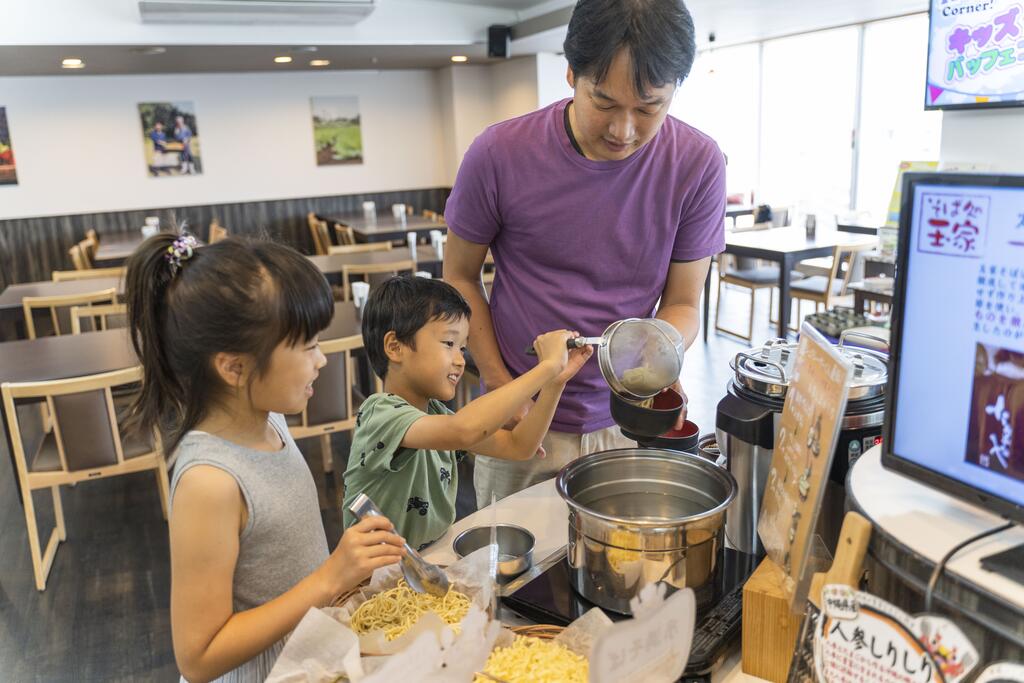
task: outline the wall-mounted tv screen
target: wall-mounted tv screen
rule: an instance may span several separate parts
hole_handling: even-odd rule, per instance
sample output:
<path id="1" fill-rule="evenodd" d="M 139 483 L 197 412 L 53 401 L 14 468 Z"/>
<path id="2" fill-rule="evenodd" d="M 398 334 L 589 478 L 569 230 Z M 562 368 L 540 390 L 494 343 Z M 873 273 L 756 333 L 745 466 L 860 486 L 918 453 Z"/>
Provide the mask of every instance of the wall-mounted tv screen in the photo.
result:
<path id="1" fill-rule="evenodd" d="M 955 109 L 1024 106 L 1024 0 L 930 0 L 930 32 L 925 103 L 926 109 Z"/>

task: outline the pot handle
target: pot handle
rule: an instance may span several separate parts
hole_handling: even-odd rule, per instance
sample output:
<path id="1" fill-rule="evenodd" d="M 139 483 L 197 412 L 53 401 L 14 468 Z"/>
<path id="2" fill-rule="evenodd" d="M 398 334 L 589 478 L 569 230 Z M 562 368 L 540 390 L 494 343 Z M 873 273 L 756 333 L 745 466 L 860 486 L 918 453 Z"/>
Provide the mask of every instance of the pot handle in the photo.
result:
<path id="1" fill-rule="evenodd" d="M 838 349 L 842 349 L 845 343 L 846 339 L 850 337 L 866 339 L 883 345 L 886 349 L 890 349 L 890 343 L 880 337 L 857 331 L 850 330 L 846 330 L 841 333 L 838 345 Z"/>
<path id="2" fill-rule="evenodd" d="M 590 345 L 600 346 L 604 344 L 604 337 L 575 337 L 577 338 L 569 339 L 566 343 L 567 349 L 572 350 Z M 525 351 L 524 353 L 529 356 L 537 356 L 536 352 L 531 344 Z"/>
<path id="3" fill-rule="evenodd" d="M 770 366 L 778 370 L 780 374 L 781 382 L 784 384 L 788 383 L 788 378 L 784 366 L 773 361 L 757 357 L 751 354 L 740 352 L 735 357 L 730 365 L 734 372 L 739 364 L 739 359 L 743 358 L 753 362 Z"/>

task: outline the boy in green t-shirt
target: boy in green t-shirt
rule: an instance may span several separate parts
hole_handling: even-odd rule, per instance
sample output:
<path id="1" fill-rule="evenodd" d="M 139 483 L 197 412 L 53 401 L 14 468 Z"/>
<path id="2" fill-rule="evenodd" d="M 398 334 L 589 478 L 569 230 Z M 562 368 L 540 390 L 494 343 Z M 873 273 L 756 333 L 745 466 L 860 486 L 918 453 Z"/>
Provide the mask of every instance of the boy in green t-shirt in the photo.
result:
<path id="1" fill-rule="evenodd" d="M 384 381 L 384 392 L 367 397 L 359 412 L 345 475 L 344 523 L 347 528 L 356 521 L 347 507 L 360 492 L 368 495 L 413 548 L 420 548 L 440 538 L 454 521 L 457 486 L 457 456 L 464 450 L 510 460 L 526 460 L 537 454 L 565 385 L 592 355 L 591 347 L 569 351 L 566 342 L 579 334 L 563 330 L 540 335 L 533 344 L 539 359 L 535 367 L 513 381 L 474 400 L 454 414 L 442 402 L 454 398 L 457 384 L 465 368 L 464 352 L 469 332 L 470 307 L 455 289 L 442 281 L 415 277 L 395 277 L 374 289 L 365 305 L 362 318 L 363 341 L 373 369 Z M 540 392 L 530 412 L 511 431 L 502 428 L 525 402 Z"/>

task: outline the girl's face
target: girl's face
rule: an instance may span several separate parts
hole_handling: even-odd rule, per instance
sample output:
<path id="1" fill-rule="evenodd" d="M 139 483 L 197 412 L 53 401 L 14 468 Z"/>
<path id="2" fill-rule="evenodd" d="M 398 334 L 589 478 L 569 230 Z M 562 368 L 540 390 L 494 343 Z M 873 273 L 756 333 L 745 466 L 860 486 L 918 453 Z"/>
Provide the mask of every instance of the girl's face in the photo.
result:
<path id="1" fill-rule="evenodd" d="M 312 384 L 318 376 L 319 370 L 327 363 L 325 355 L 320 351 L 318 337 L 306 342 L 300 342 L 291 347 L 284 341 L 274 349 L 266 370 L 261 376 L 253 378 L 251 395 L 254 409 L 285 414 L 294 414 L 302 411 L 313 394 Z"/>

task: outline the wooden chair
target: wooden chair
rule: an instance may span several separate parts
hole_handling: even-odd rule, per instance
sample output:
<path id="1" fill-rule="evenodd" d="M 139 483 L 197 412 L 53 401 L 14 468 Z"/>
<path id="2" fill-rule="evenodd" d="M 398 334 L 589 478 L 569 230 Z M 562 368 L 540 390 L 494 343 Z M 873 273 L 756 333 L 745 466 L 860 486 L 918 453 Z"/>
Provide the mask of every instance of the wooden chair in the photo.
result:
<path id="1" fill-rule="evenodd" d="M 79 243 L 85 251 L 90 263 L 94 263 L 96 258 L 96 253 L 99 246 L 99 238 L 97 232 L 93 229 L 89 228 L 86 233 L 86 238 Z"/>
<path id="2" fill-rule="evenodd" d="M 90 306 L 96 304 L 114 304 L 117 299 L 117 291 L 115 287 L 82 294 L 35 297 L 23 297 L 22 303 L 26 327 L 29 339 L 37 338 L 35 311 L 48 310 L 53 334 L 59 337 L 62 333 L 62 329 L 66 331 L 71 329 L 69 308 L 76 306 Z"/>
<path id="3" fill-rule="evenodd" d="M 110 278 L 114 277 L 123 278 L 126 273 L 126 267 L 114 267 L 110 268 L 96 268 L 85 270 L 59 271 L 52 271 L 51 275 L 54 282 L 75 281 L 91 279 Z"/>
<path id="4" fill-rule="evenodd" d="M 70 248 L 68 252 L 75 269 L 81 271 L 85 271 L 91 269 L 91 263 L 87 255 L 83 250 L 81 244 L 76 244 Z"/>
<path id="5" fill-rule="evenodd" d="M 410 259 L 396 259 L 395 261 L 378 264 L 350 265 L 345 265 L 342 270 L 343 290 L 343 301 L 351 301 L 351 275 L 361 275 L 373 285 L 371 276 L 385 274 L 389 276 L 404 272 L 414 274 L 416 269 L 415 262 Z"/>
<path id="6" fill-rule="evenodd" d="M 83 306 L 74 306 L 70 308 L 72 335 L 78 335 L 84 332 L 101 331 L 127 327 L 127 304 L 109 304 L 107 305 Z"/>
<path id="7" fill-rule="evenodd" d="M 377 242 L 373 243 L 346 244 L 329 247 L 329 254 L 348 254 L 387 251 L 393 251 L 393 244 L 390 242 Z"/>
<path id="8" fill-rule="evenodd" d="M 5 383 L 0 386 L 15 463 L 18 484 L 21 490 L 36 588 L 43 591 L 59 544 L 67 538 L 59 487 L 88 480 L 152 470 L 156 476 L 163 516 L 167 518 L 169 487 L 166 463 L 155 436 L 123 435 L 114 406 L 113 390 L 124 385 L 134 385 L 142 380 L 141 368 L 135 367 L 108 373 L 56 381 L 27 383 Z M 32 494 L 38 489 L 51 489 L 56 525 L 43 549 L 41 542 Z M 37 411 L 18 411 L 18 405 L 43 401 L 51 418 L 51 428 L 44 429 L 30 421 Z"/>
<path id="9" fill-rule="evenodd" d="M 334 227 L 336 236 L 338 237 L 338 244 L 344 246 L 357 244 L 354 231 L 352 227 L 341 223 L 335 223 Z"/>
<path id="10" fill-rule="evenodd" d="M 228 233 L 227 229 L 220 225 L 217 219 L 210 222 L 208 244 L 213 244 L 228 237 Z"/>
<path id="11" fill-rule="evenodd" d="M 315 213 L 311 212 L 307 214 L 307 221 L 310 231 L 316 255 L 327 255 L 330 244 L 326 223 L 320 220 Z M 327 239 L 323 239 L 326 235 Z"/>
<path id="12" fill-rule="evenodd" d="M 361 334 L 321 342 L 320 349 L 328 360 L 313 385 L 314 393 L 301 414 L 286 416 L 290 433 L 295 440 L 319 436 L 323 468 L 326 473 L 334 471 L 331 444 L 331 433 L 353 430 L 356 425 L 356 412 L 365 398 L 355 387 L 356 381 L 355 362 L 352 353 L 364 346 Z M 381 383 L 377 379 L 378 391 Z"/>
<path id="13" fill-rule="evenodd" d="M 715 330 L 752 342 L 753 322 L 757 290 L 766 289 L 770 290 L 769 313 L 770 318 L 774 307 L 772 294 L 779 282 L 779 268 L 777 264 L 767 263 L 751 258 L 740 258 L 721 253 L 717 258 L 718 278 L 718 302 L 715 313 Z M 722 306 L 722 295 L 723 285 L 750 290 L 750 303 L 748 319 L 748 331 L 746 335 L 723 326 L 719 323 Z M 771 224 L 761 224 L 749 229 L 766 230 L 776 227 L 782 227 L 788 224 L 789 208 L 773 209 Z M 803 277 L 802 273 L 792 272 L 790 277 L 795 280 Z"/>
<path id="14" fill-rule="evenodd" d="M 801 303 L 806 300 L 814 303 L 816 312 L 823 306 L 826 311 L 830 309 L 834 298 L 846 295 L 846 290 L 852 276 L 854 259 L 858 253 L 875 248 L 870 244 L 860 245 L 837 245 L 834 249 L 829 274 L 825 276 L 812 276 L 790 285 L 790 298 L 796 302 L 797 326 L 789 328 L 796 332 L 801 318 Z M 845 272 L 841 272 L 845 264 Z"/>

